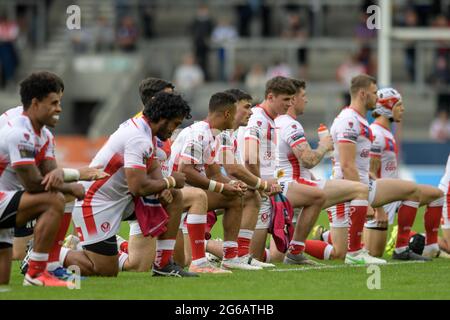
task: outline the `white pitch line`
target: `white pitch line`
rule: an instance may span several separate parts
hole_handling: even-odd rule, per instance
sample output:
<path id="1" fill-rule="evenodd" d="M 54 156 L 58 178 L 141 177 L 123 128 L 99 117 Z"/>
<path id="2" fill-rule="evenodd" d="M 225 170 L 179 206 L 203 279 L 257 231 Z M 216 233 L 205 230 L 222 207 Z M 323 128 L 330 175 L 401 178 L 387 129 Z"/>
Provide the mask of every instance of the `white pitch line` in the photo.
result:
<path id="1" fill-rule="evenodd" d="M 274 272 L 281 272 L 300 271 L 320 270 L 327 269 L 339 269 L 355 267 L 367 267 L 370 265 L 348 265 L 342 264 L 344 265 L 328 265 L 313 267 L 292 268 L 288 269 L 274 269 L 269 271 Z M 393 262 L 385 264 L 380 265 L 379 263 L 378 266 L 384 266 L 399 265 L 408 264 L 425 263 L 425 261 L 406 261 L 402 262 Z"/>

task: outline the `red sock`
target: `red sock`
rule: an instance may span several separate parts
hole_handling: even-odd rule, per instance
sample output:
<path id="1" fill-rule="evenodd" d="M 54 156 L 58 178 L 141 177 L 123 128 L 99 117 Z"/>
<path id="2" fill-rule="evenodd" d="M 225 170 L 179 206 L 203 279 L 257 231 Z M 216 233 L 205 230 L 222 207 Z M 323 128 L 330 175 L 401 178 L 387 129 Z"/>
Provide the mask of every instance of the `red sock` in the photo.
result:
<path id="1" fill-rule="evenodd" d="M 41 274 L 46 270 L 47 262 L 49 255 L 46 253 L 37 253 L 33 251 L 30 254 L 30 258 L 29 260 L 27 274 L 33 278 L 37 277 Z"/>
<path id="2" fill-rule="evenodd" d="M 205 257 L 205 247 L 204 243 L 205 241 L 205 237 L 206 215 L 188 214 L 187 219 L 187 228 L 190 240 L 191 249 L 192 253 L 192 260 L 194 261 Z"/>
<path id="3" fill-rule="evenodd" d="M 225 241 L 223 244 L 223 259 L 232 259 L 238 256 L 238 246 L 237 242 L 233 241 Z"/>
<path id="4" fill-rule="evenodd" d="M 299 241 L 291 240 L 290 245 L 289 243 L 288 253 L 296 255 L 301 254 L 304 252 L 305 248 L 305 243 Z"/>
<path id="5" fill-rule="evenodd" d="M 120 246 L 120 251 L 124 252 L 124 253 L 128 254 L 128 241 L 125 241 L 121 243 Z"/>
<path id="6" fill-rule="evenodd" d="M 250 247 L 250 243 L 254 233 L 252 230 L 242 229 L 239 232 L 239 233 L 237 241 L 238 245 L 238 256 L 240 257 L 249 254 Z"/>
<path id="7" fill-rule="evenodd" d="M 157 240 L 156 249 L 155 266 L 158 268 L 162 268 L 166 266 L 169 262 L 173 254 L 176 239 L 165 239 L 163 240 Z"/>
<path id="8" fill-rule="evenodd" d="M 403 201 L 403 202 L 398 211 L 398 231 L 396 244 L 396 248 L 403 248 L 408 246 L 409 242 L 409 238 L 412 225 L 413 225 L 419 204 L 418 202 L 410 201 Z"/>
<path id="9" fill-rule="evenodd" d="M 431 204 L 427 206 L 427 208 L 424 217 L 424 222 L 426 233 L 426 245 L 434 244 L 438 242 L 438 233 L 442 214 L 442 210 L 443 206 L 430 206 Z"/>
<path id="10" fill-rule="evenodd" d="M 333 248 L 332 246 L 325 242 L 318 240 L 306 240 L 305 243 L 305 252 L 310 255 L 316 258 L 323 260 L 328 260 L 330 259 L 330 255 Z"/>
<path id="11" fill-rule="evenodd" d="M 72 216 L 71 212 L 66 212 L 63 217 L 61 221 L 60 227 L 56 236 L 55 241 L 50 252 L 49 253 L 49 257 L 48 262 L 55 262 L 59 261 L 59 257 L 62 245 L 68 229 L 69 228 Z"/>
<path id="12" fill-rule="evenodd" d="M 361 243 L 361 239 L 367 212 L 368 202 L 367 200 L 352 200 L 350 204 L 350 220 L 351 222 L 349 230 L 348 239 L 348 252 L 354 252 L 360 250 L 362 247 Z"/>

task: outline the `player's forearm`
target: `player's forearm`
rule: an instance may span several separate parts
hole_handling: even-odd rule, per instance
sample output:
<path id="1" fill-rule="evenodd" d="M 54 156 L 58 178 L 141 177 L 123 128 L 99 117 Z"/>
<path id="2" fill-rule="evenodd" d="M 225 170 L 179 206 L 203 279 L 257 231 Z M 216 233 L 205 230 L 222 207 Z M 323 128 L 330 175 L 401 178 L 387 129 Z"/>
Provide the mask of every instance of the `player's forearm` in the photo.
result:
<path id="1" fill-rule="evenodd" d="M 193 168 L 189 166 L 183 166 L 181 171 L 185 174 L 186 178 L 186 183 L 194 187 L 200 188 L 206 190 L 208 189 L 210 179 L 203 175 Z"/>
<path id="2" fill-rule="evenodd" d="M 257 177 L 261 177 L 260 176 L 259 164 L 251 164 L 246 162 L 245 166 L 251 173 Z"/>
<path id="3" fill-rule="evenodd" d="M 301 158 L 300 160 L 302 164 L 305 168 L 310 169 L 314 168 L 323 158 L 327 150 L 324 147 L 320 146 L 317 149 L 313 150 L 306 150 L 302 152 Z"/>
<path id="4" fill-rule="evenodd" d="M 380 161 L 378 159 L 372 158 L 370 162 L 370 175 L 375 178 L 379 178 Z"/>
<path id="5" fill-rule="evenodd" d="M 232 164 L 230 165 L 224 165 L 225 169 L 227 173 L 236 178 L 242 181 L 248 185 L 253 187 L 254 186 L 258 183 L 258 178 L 243 166 L 239 164 Z"/>
<path id="6" fill-rule="evenodd" d="M 167 189 L 167 184 L 165 180 L 161 179 L 152 179 L 148 178 L 141 185 L 136 188 L 130 188 L 130 192 L 135 196 L 145 196 L 157 194 L 161 192 L 166 189 Z"/>

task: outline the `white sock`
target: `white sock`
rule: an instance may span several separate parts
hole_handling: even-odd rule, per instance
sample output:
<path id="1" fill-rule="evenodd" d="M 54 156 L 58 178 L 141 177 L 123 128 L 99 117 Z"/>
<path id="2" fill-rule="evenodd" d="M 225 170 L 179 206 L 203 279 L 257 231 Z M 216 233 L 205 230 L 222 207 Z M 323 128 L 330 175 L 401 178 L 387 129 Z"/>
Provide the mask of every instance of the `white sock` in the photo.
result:
<path id="1" fill-rule="evenodd" d="M 30 254 L 30 260 L 37 261 L 48 261 L 49 255 L 48 253 L 38 253 L 33 250 Z"/>
<path id="2" fill-rule="evenodd" d="M 64 266 L 64 262 L 66 258 L 68 253 L 69 253 L 70 249 L 65 247 L 62 247 L 60 251 L 59 259 L 59 263 L 60 262 L 62 266 Z"/>
<path id="3" fill-rule="evenodd" d="M 192 260 L 191 264 L 196 265 L 194 266 L 198 266 L 207 262 L 208 261 L 206 257 L 202 257 L 202 258 L 196 260 Z"/>
<path id="4" fill-rule="evenodd" d="M 118 266 L 120 271 L 123 271 L 123 267 L 125 263 L 128 259 L 128 257 L 129 257 L 127 253 L 121 252 L 118 259 Z"/>
<path id="5" fill-rule="evenodd" d="M 333 246 L 329 244 L 328 244 L 326 248 L 325 247 L 324 256 L 324 260 L 330 260 L 330 256 L 333 249 Z"/>
<path id="6" fill-rule="evenodd" d="M 403 252 L 409 247 L 405 246 L 403 247 L 395 248 L 395 252 L 398 254 Z"/>

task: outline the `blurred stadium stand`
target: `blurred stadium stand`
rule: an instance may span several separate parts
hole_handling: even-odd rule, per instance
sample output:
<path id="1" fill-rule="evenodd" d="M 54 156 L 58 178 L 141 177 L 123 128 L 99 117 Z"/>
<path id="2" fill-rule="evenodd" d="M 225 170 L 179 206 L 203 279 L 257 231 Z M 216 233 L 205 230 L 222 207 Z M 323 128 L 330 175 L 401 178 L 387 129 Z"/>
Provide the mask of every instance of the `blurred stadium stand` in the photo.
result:
<path id="1" fill-rule="evenodd" d="M 55 133 L 85 135 L 93 139 L 109 135 L 120 123 L 140 109 L 137 86 L 142 78 L 151 76 L 173 79 L 174 71 L 186 53 L 193 52 L 190 26 L 202 1 L 190 0 L 56 0 L 0 0 L 0 12 L 19 25 L 21 34 L 14 44 L 21 60 L 13 78 L 0 92 L 0 112 L 20 104 L 17 87 L 18 81 L 33 70 L 50 70 L 60 75 L 66 83 L 63 118 Z M 365 7 L 374 1 L 340 0 L 251 0 L 216 0 L 207 2 L 211 19 L 216 22 L 227 17 L 240 32 L 239 17 L 247 17 L 249 21 L 247 31 L 250 36 L 220 44 L 212 43 L 208 54 L 208 68 L 211 79 L 189 92 L 183 92 L 191 102 L 195 120 L 205 116 L 209 98 L 212 93 L 232 86 L 247 89 L 243 80 L 244 76 L 256 62 L 267 69 L 276 59 L 285 62 L 290 67 L 293 76 L 299 76 L 298 49 L 307 49 L 307 71 L 303 74 L 306 78 L 309 102 L 303 121 L 308 136 L 315 139 L 317 126 L 323 122 L 329 125 L 340 108 L 344 105 L 343 94 L 347 88 L 336 80 L 336 71 L 347 58 L 360 51 L 363 43 L 372 50 L 372 58 L 376 61 L 376 39 L 358 39 L 355 32 Z M 429 137 L 429 128 L 438 107 L 450 108 L 449 94 L 450 74 L 447 83 L 439 85 L 430 78 L 435 67 L 437 50 L 450 51 L 450 43 L 433 41 L 392 42 L 392 83 L 403 95 L 406 109 L 404 124 L 395 129 L 402 141 L 402 159 L 404 163 L 443 165 L 450 150 L 450 141 L 434 144 Z M 431 25 L 436 17 L 443 13 L 449 19 L 450 0 L 432 0 L 398 1 L 394 0 L 394 21 L 398 24 L 404 23 L 406 11 L 411 8 L 418 12 L 421 24 Z M 124 16 L 130 16 L 136 24 L 140 35 L 135 46 L 126 51 L 116 38 L 109 48 L 100 49 L 94 37 L 99 33 L 100 17 L 107 22 L 103 29 L 104 34 L 116 34 Z M 307 34 L 305 38 L 286 39 L 280 36 L 292 11 L 299 15 Z M 81 7 L 81 30 L 66 29 L 67 7 L 73 4 Z M 405 65 L 405 48 L 415 48 L 414 73 L 413 80 Z M 225 49 L 224 67 L 227 81 L 220 81 L 218 51 L 221 46 Z M 263 98 L 263 88 L 250 89 L 257 101 Z M 254 14 L 250 20 L 249 12 Z"/>

